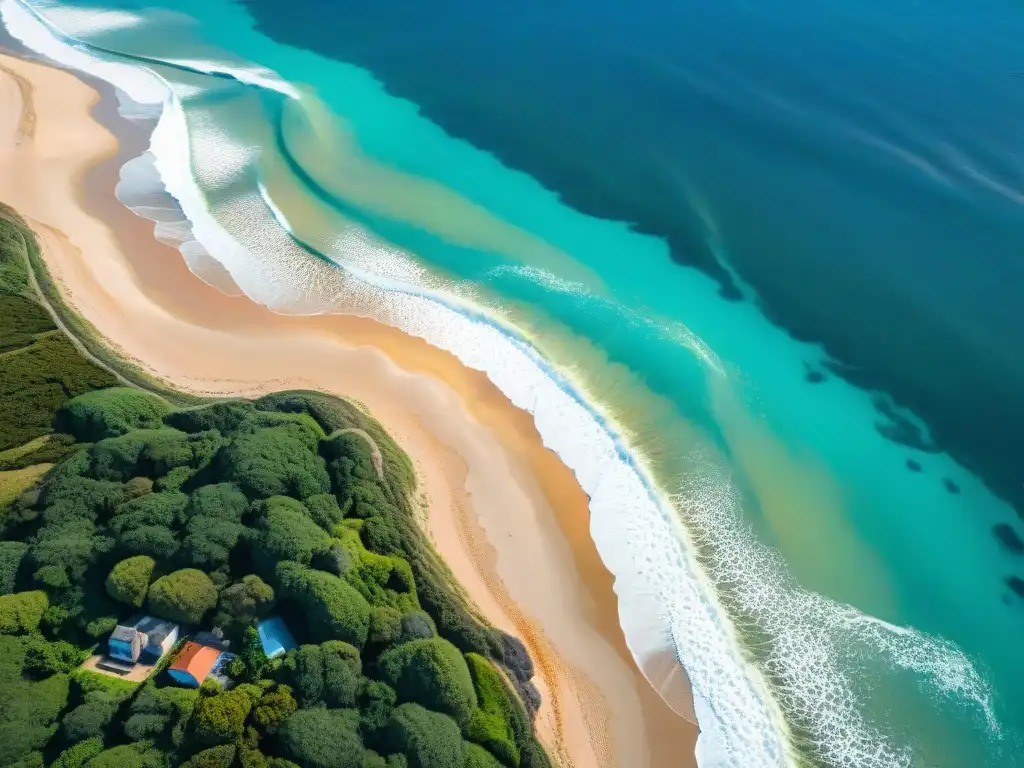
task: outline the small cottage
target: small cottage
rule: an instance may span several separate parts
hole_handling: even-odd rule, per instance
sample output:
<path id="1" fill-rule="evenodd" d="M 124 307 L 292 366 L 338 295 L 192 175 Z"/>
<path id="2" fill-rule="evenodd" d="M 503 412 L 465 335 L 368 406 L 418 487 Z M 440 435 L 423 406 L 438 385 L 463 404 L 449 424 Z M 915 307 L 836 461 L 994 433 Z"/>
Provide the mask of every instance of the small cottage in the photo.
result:
<path id="1" fill-rule="evenodd" d="M 141 656 L 145 655 L 155 662 L 177 642 L 179 631 L 178 624 L 150 616 L 141 616 L 116 626 L 108 641 L 108 656 L 115 660 L 132 664 L 138 662 Z"/>
<path id="2" fill-rule="evenodd" d="M 108 640 L 108 656 L 118 661 L 134 664 L 139 659 L 144 642 L 144 637 L 134 626 L 117 625 Z"/>
<path id="3" fill-rule="evenodd" d="M 183 647 L 167 671 L 173 679 L 180 684 L 195 687 L 199 687 L 215 667 L 221 654 L 220 650 L 189 641 Z"/>

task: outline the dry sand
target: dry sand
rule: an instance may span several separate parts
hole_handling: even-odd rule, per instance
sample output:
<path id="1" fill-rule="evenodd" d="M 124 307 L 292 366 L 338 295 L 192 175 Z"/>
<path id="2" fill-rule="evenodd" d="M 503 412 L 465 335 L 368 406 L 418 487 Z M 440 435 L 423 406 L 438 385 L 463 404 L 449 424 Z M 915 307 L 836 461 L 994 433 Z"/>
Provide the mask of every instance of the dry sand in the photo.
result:
<path id="1" fill-rule="evenodd" d="M 298 317 L 277 315 L 243 297 L 228 297 L 190 274 L 177 251 L 154 241 L 151 225 L 121 206 L 112 194 L 120 163 L 143 148 L 145 136 L 117 119 L 101 118 L 117 129 L 122 144 L 92 113 L 110 111 L 110 100 L 68 72 L 6 56 L 0 56 L 0 200 L 19 210 L 37 233 L 45 262 L 66 300 L 120 353 L 154 375 L 188 391 L 212 395 L 252 395 L 285 388 L 313 388 L 353 398 L 365 404 L 415 461 L 426 506 L 425 524 L 434 543 L 473 603 L 491 623 L 524 639 L 538 665 L 536 681 L 545 701 L 538 716 L 538 733 L 562 765 L 666 768 L 693 764 L 696 728 L 673 713 L 643 679 L 628 653 L 618 622 L 613 582 L 589 538 L 587 499 L 568 469 L 542 443 L 529 415 L 513 406 L 481 373 L 466 368 L 453 356 L 374 321 L 340 316 Z"/>

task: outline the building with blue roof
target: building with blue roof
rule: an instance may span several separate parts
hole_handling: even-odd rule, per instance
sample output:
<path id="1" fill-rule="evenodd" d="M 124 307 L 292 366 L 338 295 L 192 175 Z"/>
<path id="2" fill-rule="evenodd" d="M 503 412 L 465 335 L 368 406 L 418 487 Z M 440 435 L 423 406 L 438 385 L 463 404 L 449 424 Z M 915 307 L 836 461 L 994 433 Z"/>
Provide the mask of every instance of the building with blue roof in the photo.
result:
<path id="1" fill-rule="evenodd" d="M 284 654 L 297 646 L 296 642 L 281 617 L 272 617 L 258 623 L 257 630 L 264 652 L 268 658 L 274 658 Z"/>

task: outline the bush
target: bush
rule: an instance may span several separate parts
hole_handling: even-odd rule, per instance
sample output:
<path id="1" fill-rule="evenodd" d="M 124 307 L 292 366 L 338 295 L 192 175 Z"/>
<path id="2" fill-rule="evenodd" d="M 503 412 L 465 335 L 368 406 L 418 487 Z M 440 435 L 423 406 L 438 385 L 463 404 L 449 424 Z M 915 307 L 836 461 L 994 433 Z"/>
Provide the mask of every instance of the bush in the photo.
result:
<path id="1" fill-rule="evenodd" d="M 407 614 L 402 617 L 401 626 L 401 632 L 399 640 L 403 642 L 419 639 L 426 639 L 436 636 L 436 631 L 432 619 L 425 613 L 421 611 L 417 611 Z"/>
<path id="2" fill-rule="evenodd" d="M 330 491 L 330 482 L 323 461 L 316 452 L 316 442 L 310 443 L 308 431 L 299 425 L 289 424 L 238 436 L 223 452 L 223 468 L 227 474 L 249 498 L 267 498 L 273 496 L 289 496 L 301 499 Z"/>
<path id="3" fill-rule="evenodd" d="M 82 442 L 94 442 L 107 438 L 125 434 L 136 429 L 151 429 L 160 427 L 162 418 L 171 411 L 170 406 L 160 398 L 134 389 L 118 387 L 110 387 L 79 395 L 62 406 L 57 412 L 54 424 L 57 431 L 71 434 Z"/>
<path id="4" fill-rule="evenodd" d="M 32 344 L 14 354 L 7 355 L 0 369 L 0 451 L 20 446 L 50 431 L 55 415 L 71 396 L 116 383 L 111 375 L 79 356 L 73 345 L 57 331 L 36 338 Z"/>
<path id="5" fill-rule="evenodd" d="M 291 715 L 296 710 L 298 706 L 292 694 L 292 689 L 285 685 L 278 685 L 273 691 L 264 694 L 256 705 L 253 714 L 256 723 L 265 733 L 274 733 L 279 725 Z"/>
<path id="6" fill-rule="evenodd" d="M 27 634 L 37 630 L 43 615 L 49 604 L 48 598 L 45 592 L 39 591 L 30 591 L 0 596 L 0 634 Z"/>
<path id="7" fill-rule="evenodd" d="M 294 499 L 283 497 L 273 497 L 265 501 L 257 524 L 261 531 L 253 540 L 254 560 L 268 573 L 273 573 L 278 561 L 287 560 L 309 565 L 315 551 L 326 548 L 330 542 L 328 534 L 315 524 L 302 504 Z"/>
<path id="8" fill-rule="evenodd" d="M 155 564 L 154 560 L 150 556 L 140 555 L 122 560 L 114 566 L 107 577 L 105 584 L 107 594 L 113 599 L 139 609 L 144 603 Z"/>
<path id="9" fill-rule="evenodd" d="M 182 569 L 157 579 L 149 589 L 149 607 L 152 612 L 162 617 L 187 624 L 198 624 L 205 613 L 217 604 L 217 590 L 210 577 L 201 571 L 194 569 Z"/>
<path id="10" fill-rule="evenodd" d="M 220 483 L 198 487 L 192 494 L 189 500 L 187 515 L 189 519 L 196 517 L 218 518 L 235 522 L 240 522 L 248 509 L 248 501 L 244 494 L 234 485 L 230 483 Z"/>
<path id="11" fill-rule="evenodd" d="M 378 660 L 378 668 L 383 679 L 396 689 L 400 701 L 418 703 L 432 710 L 451 715 L 461 725 L 467 724 L 473 711 L 477 706 L 477 698 L 466 662 L 461 653 L 448 641 L 438 638 L 411 641 L 392 648 L 382 654 Z"/>
<path id="12" fill-rule="evenodd" d="M 468 739 L 484 747 L 508 766 L 518 766 L 520 762 L 519 744 L 529 741 L 531 735 L 531 729 L 524 710 L 507 688 L 499 673 L 487 659 L 475 654 L 467 654 L 466 659 L 477 695 L 478 709 L 473 712 L 465 732 Z"/>
<path id="13" fill-rule="evenodd" d="M 221 592 L 218 610 L 215 620 L 216 625 L 224 629 L 240 629 L 254 625 L 273 609 L 275 601 L 275 591 L 258 576 L 252 574 L 244 576 L 241 580 L 227 587 Z"/>
<path id="14" fill-rule="evenodd" d="M 308 510 L 311 517 L 324 531 L 332 531 L 335 525 L 340 522 L 344 516 L 336 498 L 333 494 L 318 494 L 305 499 L 304 504 Z"/>
<path id="15" fill-rule="evenodd" d="M 387 728 L 386 739 L 389 752 L 403 753 L 407 758 L 410 768 L 463 768 L 465 748 L 457 723 L 448 716 L 430 711 L 417 704 L 407 703 L 399 706 L 395 711 Z"/>
<path id="16" fill-rule="evenodd" d="M 226 436 L 234 432 L 248 419 L 255 409 L 249 402 L 241 402 L 216 403 L 199 408 L 191 408 L 173 412 L 164 417 L 164 422 L 170 426 L 186 432 L 195 433 L 214 429 Z"/>
<path id="17" fill-rule="evenodd" d="M 232 551 L 236 545 L 244 529 L 242 525 L 233 521 L 216 517 L 199 516 L 191 519 L 187 526 L 187 533 L 183 545 L 183 549 L 189 563 L 207 570 L 214 570 L 228 563 Z"/>
<path id="18" fill-rule="evenodd" d="M 65 578 L 75 583 L 81 583 L 87 570 L 95 563 L 99 556 L 109 551 L 112 545 L 110 539 L 97 534 L 95 524 L 86 518 L 74 518 L 42 526 L 30 542 L 31 551 L 30 555 L 37 572 L 44 568 L 54 568 L 62 570 Z M 39 578 L 47 578 L 44 573 Z"/>
<path id="19" fill-rule="evenodd" d="M 243 734 L 245 721 L 252 707 L 252 701 L 245 691 L 235 690 L 225 691 L 212 696 L 201 696 L 195 708 L 193 719 L 194 728 L 197 736 L 201 741 L 208 743 L 223 743 L 239 737 Z"/>
<path id="20" fill-rule="evenodd" d="M 397 701 L 397 695 L 393 689 L 383 682 L 375 680 L 367 680 L 360 695 L 361 726 L 364 733 L 375 734 L 386 726 L 390 720 Z"/>
<path id="21" fill-rule="evenodd" d="M 503 764 L 496 759 L 491 753 L 474 743 L 467 743 L 465 755 L 465 768 L 503 768 Z"/>
<path id="22" fill-rule="evenodd" d="M 361 649 L 368 635 L 370 607 L 365 600 L 352 586 L 342 579 L 328 573 L 312 570 L 295 563 L 283 562 L 277 567 L 277 577 L 281 592 L 284 596 L 294 600 L 303 608 L 312 635 L 318 640 L 341 639 Z"/>
<path id="23" fill-rule="evenodd" d="M 105 728 L 113 720 L 120 702 L 105 698 L 98 698 L 94 700 L 84 702 L 65 715 L 61 723 L 61 731 L 66 743 L 74 743 L 87 739 L 101 737 Z"/>
<path id="24" fill-rule="evenodd" d="M 49 742 L 56 730 L 55 721 L 67 702 L 69 690 L 69 680 L 67 676 L 58 674 L 40 682 L 32 683 L 18 679 L 5 681 L 3 696 L 0 700 L 0 765 L 10 766 L 33 751 L 41 749 Z"/>
<path id="25" fill-rule="evenodd" d="M 236 748 L 234 744 L 224 744 L 203 750 L 192 756 L 189 760 L 182 764 L 182 768 L 230 768 L 234 763 Z"/>
<path id="26" fill-rule="evenodd" d="M 51 768 L 83 768 L 90 759 L 104 750 L 103 738 L 95 737 L 77 743 L 66 749 L 58 755 Z"/>
<path id="27" fill-rule="evenodd" d="M 322 703 L 334 708 L 347 708 L 355 705 L 360 681 L 361 663 L 358 652 L 354 647 L 341 641 L 328 641 L 320 645 L 305 645 L 290 652 L 285 660 L 283 667 L 302 705 L 307 707 Z"/>
<path id="28" fill-rule="evenodd" d="M 24 672 L 33 678 L 40 679 L 48 677 L 54 674 L 71 672 L 79 666 L 90 654 L 65 640 L 49 641 L 41 637 L 33 636 L 26 641 L 26 650 L 24 662 Z"/>
<path id="29" fill-rule="evenodd" d="M 369 644 L 384 648 L 391 645 L 398 641 L 402 631 L 402 614 L 397 610 L 387 606 L 373 608 L 370 615 L 370 626 L 368 640 Z"/>
<path id="30" fill-rule="evenodd" d="M 168 736 L 173 745 L 179 745 L 183 738 L 185 726 L 193 711 L 200 694 L 194 689 L 175 687 L 157 688 L 150 684 L 143 687 L 139 694 L 131 703 L 129 716 L 124 725 L 125 736 L 134 741 L 152 740 Z"/>
<path id="31" fill-rule="evenodd" d="M 126 502 L 118 506 L 109 522 L 110 528 L 119 534 L 146 526 L 158 526 L 170 529 L 175 526 L 187 507 L 189 500 L 188 496 L 178 491 L 164 491 L 145 495 Z"/>
<path id="32" fill-rule="evenodd" d="M 286 756 L 306 768 L 351 768 L 362 765 L 363 747 L 357 731 L 358 725 L 358 713 L 354 710 L 336 710 L 320 708 L 299 709 L 283 722 L 277 733 L 277 741 Z"/>
<path id="33" fill-rule="evenodd" d="M 177 533 L 166 527 L 153 525 L 149 525 L 133 529 L 122 534 L 118 539 L 118 545 L 123 552 L 143 554 L 153 557 L 168 558 L 173 557 L 180 545 Z"/>
<path id="34" fill-rule="evenodd" d="M 143 744 L 136 745 L 121 745 L 105 750 L 94 757 L 86 764 L 86 768 L 163 768 L 165 762 L 161 753 Z"/>
<path id="35" fill-rule="evenodd" d="M 22 542 L 14 541 L 0 541 L 0 595 L 9 595 L 14 591 L 17 576 L 20 565 L 28 549 L 28 545 Z"/>

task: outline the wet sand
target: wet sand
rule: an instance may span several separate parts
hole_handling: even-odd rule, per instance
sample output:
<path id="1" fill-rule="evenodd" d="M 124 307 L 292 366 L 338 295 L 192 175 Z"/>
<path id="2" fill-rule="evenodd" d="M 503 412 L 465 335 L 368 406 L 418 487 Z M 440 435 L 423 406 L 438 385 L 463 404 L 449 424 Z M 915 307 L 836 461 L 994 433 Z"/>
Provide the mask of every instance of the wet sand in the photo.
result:
<path id="1" fill-rule="evenodd" d="M 313 388 L 356 399 L 367 406 L 413 460 L 419 474 L 426 530 L 469 598 L 491 623 L 524 639 L 534 658 L 544 703 L 537 719 L 539 734 L 559 764 L 577 766 L 663 767 L 692 765 L 696 728 L 672 712 L 642 677 L 627 650 L 619 625 L 612 577 L 603 566 L 589 536 L 587 498 L 568 469 L 542 443 L 530 416 L 510 403 L 482 373 L 464 367 L 454 356 L 374 321 L 346 316 L 297 317 L 275 314 L 243 297 L 225 295 L 189 273 L 179 253 L 153 239 L 152 224 L 127 211 L 112 195 L 120 166 L 148 144 L 144 132 L 113 114 L 113 99 L 64 71 L 2 55 L 0 65 L 0 200 L 19 210 L 37 233 L 48 269 L 67 303 L 90 322 L 110 347 L 152 375 L 193 393 L 221 396 L 248 396 L 288 388 Z"/>

